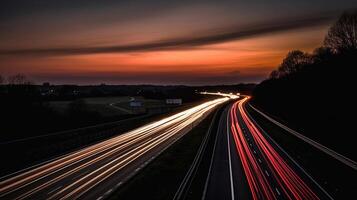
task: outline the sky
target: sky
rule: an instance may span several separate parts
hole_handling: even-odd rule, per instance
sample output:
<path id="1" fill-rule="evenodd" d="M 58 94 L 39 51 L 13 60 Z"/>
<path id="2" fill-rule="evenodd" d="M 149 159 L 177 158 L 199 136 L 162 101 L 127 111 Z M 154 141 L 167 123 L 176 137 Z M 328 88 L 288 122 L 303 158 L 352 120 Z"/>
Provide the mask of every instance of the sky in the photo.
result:
<path id="1" fill-rule="evenodd" d="M 233 84 L 244 82 L 258 82 L 267 77 L 270 72 L 277 67 L 288 51 L 298 49 L 309 52 L 322 45 L 323 39 L 329 27 L 343 11 L 357 8 L 357 0 L 253 0 L 198 0 L 194 1 L 182 0 L 60 0 L 3 0 L 0 7 L 0 75 L 6 77 L 19 73 L 24 74 L 35 83 L 49 82 L 55 84 L 158 84 L 171 85 L 175 84 L 194 85 Z"/>

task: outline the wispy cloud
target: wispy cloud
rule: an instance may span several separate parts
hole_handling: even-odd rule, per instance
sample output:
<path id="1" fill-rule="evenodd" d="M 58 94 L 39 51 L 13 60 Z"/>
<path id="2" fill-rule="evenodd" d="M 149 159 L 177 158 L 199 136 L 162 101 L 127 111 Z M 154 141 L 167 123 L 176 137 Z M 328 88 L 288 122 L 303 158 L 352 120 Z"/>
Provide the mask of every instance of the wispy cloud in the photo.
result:
<path id="1" fill-rule="evenodd" d="M 4 49 L 0 50 L 0 55 L 69 55 L 86 54 L 109 53 L 141 52 L 146 51 L 173 50 L 199 47 L 197 46 L 207 45 L 248 38 L 255 37 L 267 34 L 276 33 L 287 31 L 324 25 L 330 23 L 336 16 L 336 12 L 330 12 L 328 13 L 322 13 L 312 16 L 307 16 L 273 21 L 269 21 L 264 23 L 254 24 L 244 27 L 231 27 L 219 30 L 214 33 L 208 32 L 199 35 L 187 36 L 177 38 L 173 38 L 165 40 L 161 40 L 138 44 L 128 45 L 103 46 L 97 47 L 79 47 L 53 48 L 31 49 Z"/>

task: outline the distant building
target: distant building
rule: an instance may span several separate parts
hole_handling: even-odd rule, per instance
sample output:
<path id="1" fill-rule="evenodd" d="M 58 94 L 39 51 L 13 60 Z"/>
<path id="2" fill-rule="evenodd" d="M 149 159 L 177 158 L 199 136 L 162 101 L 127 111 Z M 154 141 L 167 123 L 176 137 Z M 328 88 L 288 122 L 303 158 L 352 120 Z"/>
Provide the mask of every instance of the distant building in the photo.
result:
<path id="1" fill-rule="evenodd" d="M 181 105 L 182 103 L 182 99 L 166 99 L 166 104 L 173 105 Z"/>
<path id="2" fill-rule="evenodd" d="M 133 100 L 129 102 L 129 106 L 132 107 L 142 107 L 142 105 L 143 105 L 141 101 L 135 100 Z"/>
<path id="3" fill-rule="evenodd" d="M 51 86 L 49 82 L 44 82 L 40 88 L 41 95 L 44 96 L 50 96 L 54 95 L 55 92 L 54 87 L 55 86 Z"/>

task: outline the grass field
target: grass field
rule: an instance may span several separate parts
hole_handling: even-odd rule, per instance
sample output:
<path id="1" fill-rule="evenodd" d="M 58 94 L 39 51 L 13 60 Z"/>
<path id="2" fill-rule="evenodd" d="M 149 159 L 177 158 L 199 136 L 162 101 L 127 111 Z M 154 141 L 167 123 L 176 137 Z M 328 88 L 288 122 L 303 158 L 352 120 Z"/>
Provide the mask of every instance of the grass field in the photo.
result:
<path id="1" fill-rule="evenodd" d="M 84 98 L 83 100 L 86 104 L 88 108 L 88 111 L 95 112 L 99 113 L 101 116 L 108 117 L 121 115 L 132 114 L 138 114 L 143 113 L 152 108 L 159 107 L 168 107 L 163 100 L 146 99 L 142 97 L 130 97 L 127 96 L 123 97 L 106 97 Z M 65 112 L 72 101 L 49 101 L 49 106 L 58 112 L 61 113 Z M 133 98 L 144 103 L 140 109 L 136 108 L 137 109 L 130 107 L 129 103 Z"/>
<path id="2" fill-rule="evenodd" d="M 89 111 L 96 112 L 103 116 L 109 116 L 107 117 L 128 114 L 118 109 L 116 109 L 109 105 L 112 103 L 126 102 L 130 102 L 130 97 L 97 97 L 93 98 L 85 98 L 83 99 L 86 104 L 87 104 Z M 48 105 L 56 111 L 62 113 L 67 109 L 68 109 L 69 104 L 73 101 L 51 101 Z"/>

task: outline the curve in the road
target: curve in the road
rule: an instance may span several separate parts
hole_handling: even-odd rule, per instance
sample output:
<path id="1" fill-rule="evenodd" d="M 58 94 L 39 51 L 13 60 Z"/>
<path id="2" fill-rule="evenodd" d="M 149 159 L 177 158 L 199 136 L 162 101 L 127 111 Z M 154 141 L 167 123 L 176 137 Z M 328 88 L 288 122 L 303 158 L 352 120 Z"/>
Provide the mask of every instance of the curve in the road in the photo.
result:
<path id="1" fill-rule="evenodd" d="M 240 157 L 253 199 L 276 199 L 280 198 L 289 199 L 320 199 L 315 193 L 299 176 L 278 153 L 249 118 L 244 110 L 243 105 L 249 99 L 244 97 L 244 99 L 235 103 L 230 110 L 230 115 L 232 120 L 231 125 L 231 130 L 236 146 L 237 151 Z"/>
<path id="2" fill-rule="evenodd" d="M 325 153 L 335 159 L 350 167 L 355 170 L 357 170 L 357 162 L 356 162 L 351 159 L 346 157 L 319 143 L 305 136 L 277 121 L 267 115 L 254 107 L 255 106 L 250 105 L 250 107 L 267 119 L 278 126 L 285 130 L 289 133 L 293 135 L 307 143 Z"/>
<path id="3" fill-rule="evenodd" d="M 105 141 L 72 153 L 48 163 L 0 182 L 0 199 L 75 199 L 85 196 L 89 196 L 96 199 L 108 191 L 112 191 L 113 185 L 107 183 L 114 179 L 118 184 L 132 171 L 139 169 L 142 164 L 146 162 L 177 138 L 186 133 L 202 120 L 219 105 L 230 99 L 226 97 L 210 101 L 161 120 L 147 125 Z M 97 196 L 90 196 L 95 189 Z"/>

